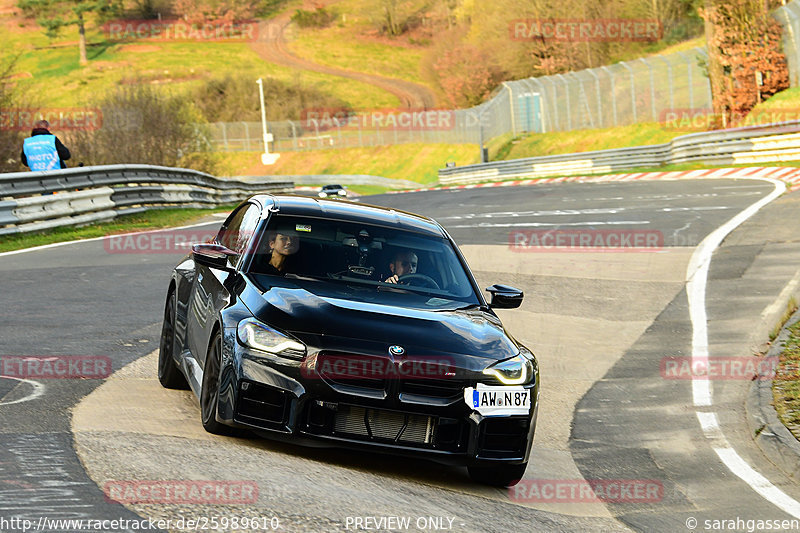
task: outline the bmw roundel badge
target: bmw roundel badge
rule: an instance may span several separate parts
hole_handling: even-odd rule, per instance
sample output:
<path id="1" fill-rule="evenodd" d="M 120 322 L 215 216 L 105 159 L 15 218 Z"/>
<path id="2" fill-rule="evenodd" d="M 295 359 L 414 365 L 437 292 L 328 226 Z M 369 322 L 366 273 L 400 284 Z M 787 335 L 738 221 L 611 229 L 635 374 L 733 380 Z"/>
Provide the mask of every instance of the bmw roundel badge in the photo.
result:
<path id="1" fill-rule="evenodd" d="M 402 355 L 405 353 L 405 349 L 401 346 L 397 345 L 393 345 L 389 347 L 389 353 L 392 355 Z"/>

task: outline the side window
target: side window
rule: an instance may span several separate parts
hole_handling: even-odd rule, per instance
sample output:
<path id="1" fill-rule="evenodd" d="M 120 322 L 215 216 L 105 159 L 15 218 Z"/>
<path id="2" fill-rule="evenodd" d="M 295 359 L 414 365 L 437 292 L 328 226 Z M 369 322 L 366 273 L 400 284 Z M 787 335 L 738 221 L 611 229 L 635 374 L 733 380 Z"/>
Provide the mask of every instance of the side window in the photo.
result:
<path id="1" fill-rule="evenodd" d="M 237 241 L 236 248 L 231 248 L 237 251 L 239 255 L 242 255 L 251 239 L 254 235 L 259 221 L 261 212 L 259 208 L 252 204 L 246 211 L 243 216 Z"/>
<path id="2" fill-rule="evenodd" d="M 236 252 L 240 256 L 244 251 L 250 239 L 254 233 L 260 217 L 260 209 L 251 203 L 240 208 L 232 215 L 221 229 L 217 237 L 217 241 L 224 246 Z"/>

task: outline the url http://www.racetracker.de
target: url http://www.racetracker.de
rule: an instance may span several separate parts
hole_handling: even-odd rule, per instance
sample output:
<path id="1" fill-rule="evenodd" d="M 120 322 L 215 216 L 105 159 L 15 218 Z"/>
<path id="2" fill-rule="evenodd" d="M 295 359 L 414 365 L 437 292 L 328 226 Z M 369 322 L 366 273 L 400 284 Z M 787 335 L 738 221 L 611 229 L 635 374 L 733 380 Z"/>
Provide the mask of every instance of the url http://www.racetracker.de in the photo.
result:
<path id="1" fill-rule="evenodd" d="M 167 530 L 185 530 L 206 531 L 233 530 L 274 531 L 281 528 L 281 523 L 279 517 L 219 516 L 182 517 L 174 519 L 92 519 L 88 518 L 76 519 L 59 519 L 42 516 L 35 519 L 17 517 L 9 518 L 0 517 L 0 531 L 27 533 L 31 531 L 84 531 L 91 532 Z"/>

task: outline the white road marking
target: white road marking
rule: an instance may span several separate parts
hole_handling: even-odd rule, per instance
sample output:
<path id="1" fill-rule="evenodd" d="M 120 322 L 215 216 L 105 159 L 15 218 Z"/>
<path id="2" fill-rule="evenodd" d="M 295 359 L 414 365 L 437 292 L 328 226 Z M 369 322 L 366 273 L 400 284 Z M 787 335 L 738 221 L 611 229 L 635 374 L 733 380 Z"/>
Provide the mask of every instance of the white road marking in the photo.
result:
<path id="1" fill-rule="evenodd" d="M 437 220 L 464 220 L 484 218 L 509 218 L 530 217 L 553 216 L 570 216 L 590 214 L 594 215 L 599 214 L 616 214 L 627 209 L 623 207 L 615 207 L 611 208 L 604 208 L 584 209 L 580 210 L 572 209 L 547 210 L 541 211 L 526 211 L 508 212 L 510 211 L 456 215 L 441 217 L 437 217 Z"/>
<path id="2" fill-rule="evenodd" d="M 22 398 L 10 401 L 5 401 L 0 398 L 0 407 L 10 405 L 31 401 L 43 395 L 45 391 L 45 386 L 38 382 L 26 379 L 7 376 L 0 376 L 0 379 L 12 379 L 30 385 L 32 388 L 32 392 Z"/>
<path id="3" fill-rule="evenodd" d="M 800 518 L 800 503 L 795 500 L 776 487 L 767 479 L 751 467 L 731 448 L 715 448 L 714 450 L 730 471 L 749 485 L 759 494 L 767 500 L 794 517 Z"/>
<path id="4" fill-rule="evenodd" d="M 564 223 L 541 223 L 531 222 L 509 223 L 483 223 L 459 225 L 447 225 L 448 229 L 457 228 L 498 228 L 521 227 L 552 227 L 575 226 L 594 226 L 617 225 L 649 225 L 652 221 L 585 221 L 587 222 Z"/>
<path id="5" fill-rule="evenodd" d="M 687 293 L 690 317 L 692 324 L 692 365 L 707 363 L 709 354 L 708 343 L 707 316 L 705 302 L 708 273 L 713 252 L 727 235 L 766 205 L 785 192 L 786 184 L 770 178 L 749 178 L 770 182 L 776 187 L 769 195 L 754 203 L 707 236 L 700 244 L 692 255 L 687 270 Z M 792 516 L 800 519 L 800 503 L 776 487 L 766 478 L 755 470 L 730 446 L 719 424 L 716 413 L 697 411 L 696 415 L 704 433 L 714 444 L 714 451 L 729 470 L 746 483 L 756 492 L 770 502 Z M 696 378 L 692 382 L 693 403 L 695 407 L 709 407 L 713 405 L 713 398 L 710 379 Z"/>
<path id="6" fill-rule="evenodd" d="M 800 269 L 798 269 L 793 277 L 790 281 L 784 288 L 774 302 L 762 311 L 760 318 L 763 320 L 779 311 L 782 306 L 789 300 L 789 295 L 794 293 L 800 281 Z"/>

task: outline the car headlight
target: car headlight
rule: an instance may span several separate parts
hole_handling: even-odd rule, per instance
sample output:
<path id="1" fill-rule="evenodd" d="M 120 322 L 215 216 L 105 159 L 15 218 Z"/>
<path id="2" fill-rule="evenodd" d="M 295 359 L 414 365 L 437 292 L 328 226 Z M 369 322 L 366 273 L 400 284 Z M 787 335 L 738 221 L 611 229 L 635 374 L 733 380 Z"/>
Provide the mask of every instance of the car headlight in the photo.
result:
<path id="1" fill-rule="evenodd" d="M 517 356 L 495 363 L 483 370 L 483 374 L 494 377 L 505 385 L 522 385 L 530 383 L 535 378 L 535 363 L 532 354 L 524 351 L 517 355 Z"/>
<path id="2" fill-rule="evenodd" d="M 253 349 L 275 355 L 292 358 L 301 359 L 305 356 L 306 350 L 306 346 L 299 342 L 253 318 L 248 318 L 239 322 L 237 330 L 237 335 L 239 340 L 243 345 Z"/>

